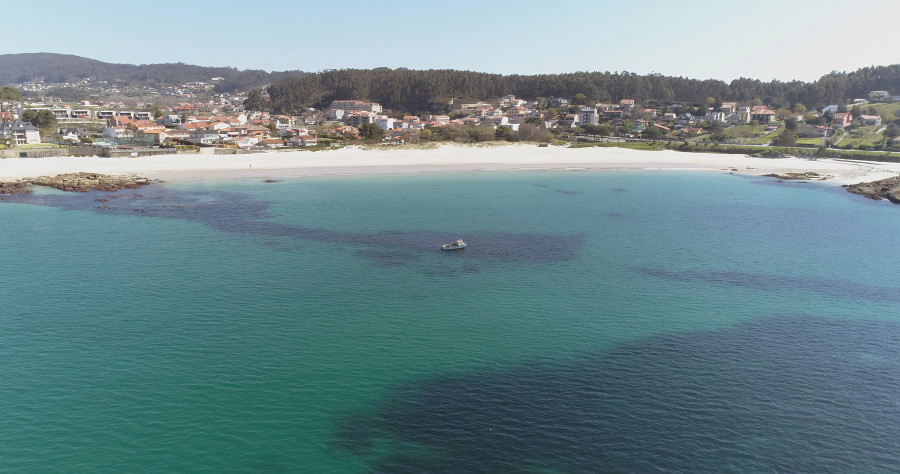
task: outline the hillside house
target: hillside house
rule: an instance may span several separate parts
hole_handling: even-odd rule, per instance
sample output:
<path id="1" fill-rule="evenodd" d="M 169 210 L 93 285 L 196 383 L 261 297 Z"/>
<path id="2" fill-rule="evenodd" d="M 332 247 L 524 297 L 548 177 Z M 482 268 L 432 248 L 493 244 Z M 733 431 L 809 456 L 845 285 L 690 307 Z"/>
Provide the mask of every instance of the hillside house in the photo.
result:
<path id="1" fill-rule="evenodd" d="M 761 124 L 768 124 L 775 120 L 776 113 L 772 111 L 765 105 L 755 106 L 750 110 L 750 120 L 753 121 L 754 120 Z"/>
<path id="2" fill-rule="evenodd" d="M 856 121 L 864 125 L 871 126 L 880 126 L 882 123 L 882 118 L 878 115 L 861 115 L 856 118 Z"/>
<path id="3" fill-rule="evenodd" d="M 703 120 L 711 123 L 713 122 L 726 123 L 726 114 L 721 111 L 710 111 L 704 116 Z"/>
<path id="4" fill-rule="evenodd" d="M 852 114 L 845 112 L 839 112 L 835 114 L 832 122 L 832 126 L 837 129 L 842 129 L 848 127 L 852 122 L 853 118 Z"/>
<path id="5" fill-rule="evenodd" d="M 360 101 L 358 100 L 335 100 L 329 105 L 328 109 L 342 110 L 346 112 L 360 111 L 369 112 L 376 114 L 382 113 L 382 106 L 377 103 Z"/>
<path id="6" fill-rule="evenodd" d="M 37 144 L 41 142 L 40 132 L 38 127 L 34 126 L 31 122 L 25 122 L 17 119 L 13 121 L 0 123 L 0 138 L 15 140 L 15 145 Z"/>
<path id="7" fill-rule="evenodd" d="M 871 91 L 867 94 L 870 101 L 879 102 L 887 102 L 891 100 L 891 95 L 889 91 L 885 91 Z"/>
<path id="8" fill-rule="evenodd" d="M 611 120 L 620 119 L 623 117 L 623 111 L 618 109 L 611 109 L 609 110 L 604 110 L 602 113 L 603 116 Z"/>
<path id="9" fill-rule="evenodd" d="M 815 126 L 807 124 L 799 124 L 796 131 L 798 137 L 803 138 L 824 138 L 828 136 L 830 131 L 829 127 L 823 126 Z"/>
<path id="10" fill-rule="evenodd" d="M 189 138 L 191 142 L 202 144 L 214 144 L 219 142 L 221 138 L 220 134 L 217 130 L 202 129 L 191 131 Z"/>
<path id="11" fill-rule="evenodd" d="M 397 119 L 382 115 L 375 118 L 374 122 L 381 130 L 386 131 L 396 128 L 395 127 L 396 120 Z"/>
<path id="12" fill-rule="evenodd" d="M 689 113 L 683 113 L 678 119 L 678 123 L 682 125 L 687 125 L 693 123 L 694 119 L 693 115 Z"/>
<path id="13" fill-rule="evenodd" d="M 579 125 L 579 114 L 566 114 L 561 116 L 557 123 L 557 126 L 562 129 L 567 129 Z"/>

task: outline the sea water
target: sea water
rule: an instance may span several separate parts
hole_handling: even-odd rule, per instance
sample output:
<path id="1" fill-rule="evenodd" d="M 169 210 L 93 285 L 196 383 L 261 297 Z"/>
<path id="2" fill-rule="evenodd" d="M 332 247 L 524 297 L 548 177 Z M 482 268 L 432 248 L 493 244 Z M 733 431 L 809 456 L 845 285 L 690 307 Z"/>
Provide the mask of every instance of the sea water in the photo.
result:
<path id="1" fill-rule="evenodd" d="M 851 195 L 836 187 L 714 173 L 572 170 L 304 177 L 267 183 L 257 180 L 168 182 L 121 192 L 66 193 L 47 191 L 0 200 L 0 471 L 47 472 L 604 472 L 688 471 L 893 472 L 900 470 L 900 258 L 900 207 Z M 464 251 L 440 251 L 440 245 L 460 237 L 470 244 Z"/>

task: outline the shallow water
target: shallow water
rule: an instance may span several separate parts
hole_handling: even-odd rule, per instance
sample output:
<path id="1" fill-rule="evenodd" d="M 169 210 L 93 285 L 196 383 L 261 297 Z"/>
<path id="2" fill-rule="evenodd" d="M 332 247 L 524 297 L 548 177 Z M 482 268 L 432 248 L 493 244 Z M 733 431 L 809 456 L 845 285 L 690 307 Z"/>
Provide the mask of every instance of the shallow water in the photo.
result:
<path id="1" fill-rule="evenodd" d="M 890 250 L 900 227 L 898 209 L 829 187 L 708 173 L 626 171 L 512 172 L 299 178 L 273 183 L 246 181 L 170 183 L 117 193 L 39 193 L 0 201 L 3 312 L 0 323 L 0 439 L 0 466 L 23 471 L 444 471 L 596 472 L 601 471 L 896 471 L 899 433 L 898 253 Z M 439 245 L 460 236 L 471 245 L 461 252 L 440 252 Z"/>

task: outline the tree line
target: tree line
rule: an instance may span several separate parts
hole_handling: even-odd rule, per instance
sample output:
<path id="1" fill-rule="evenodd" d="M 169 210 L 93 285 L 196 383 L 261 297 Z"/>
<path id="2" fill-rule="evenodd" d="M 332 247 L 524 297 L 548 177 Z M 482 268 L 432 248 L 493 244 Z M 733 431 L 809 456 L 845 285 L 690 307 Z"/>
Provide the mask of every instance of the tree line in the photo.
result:
<path id="1" fill-rule="evenodd" d="M 434 112 L 447 109 L 449 98 L 473 101 L 504 96 L 510 94 L 523 99 L 584 97 L 586 103 L 613 102 L 623 99 L 635 99 L 638 103 L 661 105 L 674 102 L 701 104 L 710 96 L 722 101 L 757 102 L 774 108 L 791 107 L 798 103 L 817 108 L 832 104 L 840 104 L 850 99 L 864 97 L 871 90 L 900 91 L 900 65 L 866 67 L 852 72 L 832 72 L 813 82 L 794 81 L 784 82 L 776 80 L 764 82 L 757 79 L 741 78 L 728 82 L 712 79 L 703 80 L 657 74 L 640 75 L 628 72 L 579 72 L 559 74 L 506 75 L 454 70 L 411 70 L 403 68 L 350 69 L 332 70 L 295 77 L 272 84 L 267 89 L 271 101 L 265 102 L 260 94 L 253 95 L 246 105 L 251 109 L 269 108 L 278 113 L 295 113 L 307 107 L 322 108 L 337 99 L 357 99 L 377 102 L 390 109 L 414 112 Z"/>

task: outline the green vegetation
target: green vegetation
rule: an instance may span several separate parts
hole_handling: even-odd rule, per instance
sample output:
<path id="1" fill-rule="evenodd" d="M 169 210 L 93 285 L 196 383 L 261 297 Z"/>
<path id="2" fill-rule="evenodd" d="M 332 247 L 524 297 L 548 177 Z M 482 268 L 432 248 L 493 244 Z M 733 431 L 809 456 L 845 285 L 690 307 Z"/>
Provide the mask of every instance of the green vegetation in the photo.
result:
<path id="1" fill-rule="evenodd" d="M 754 138 L 745 141 L 746 144 L 757 145 L 765 145 L 771 142 L 776 136 L 780 134 L 779 130 L 772 132 L 766 133 L 764 126 L 763 128 L 762 134 Z"/>
<path id="2" fill-rule="evenodd" d="M 0 103 L 5 102 L 14 102 L 22 100 L 22 96 L 21 92 L 17 89 L 12 87 L 2 87 L 0 90 Z"/>
<path id="3" fill-rule="evenodd" d="M 843 138 L 837 146 L 844 149 L 852 148 L 865 149 L 879 147 L 882 145 L 883 135 L 875 132 L 884 126 L 854 126 L 844 130 Z"/>
<path id="4" fill-rule="evenodd" d="M 323 108 L 333 100 L 351 97 L 379 102 L 387 109 L 411 111 L 429 111 L 446 110 L 449 98 L 460 98 L 474 100 L 511 94 L 519 98 L 560 97 L 572 98 L 574 104 L 615 101 L 625 98 L 633 98 L 639 103 L 654 102 L 664 104 L 676 100 L 705 106 L 710 98 L 719 103 L 723 98 L 746 103 L 765 100 L 766 104 L 786 117 L 788 107 L 798 104 L 797 110 L 844 103 L 848 98 L 863 97 L 871 90 L 900 90 L 900 65 L 863 68 L 849 73 L 831 73 L 811 83 L 796 81 L 786 83 L 774 80 L 766 83 L 754 79 L 740 78 L 727 83 L 719 80 L 701 80 L 655 74 L 641 75 L 624 72 L 582 72 L 562 74 L 520 75 L 504 75 L 452 70 L 417 70 L 381 68 L 368 70 L 356 69 L 333 70 L 296 77 L 272 84 L 267 90 L 271 98 L 270 105 L 276 113 L 291 113 L 311 106 Z"/>
<path id="5" fill-rule="evenodd" d="M 374 123 L 363 123 L 358 129 L 361 137 L 369 141 L 378 141 L 382 140 L 385 136 L 385 132 Z"/>
<path id="6" fill-rule="evenodd" d="M 878 115 L 882 117 L 883 121 L 887 122 L 895 120 L 900 116 L 900 102 L 895 103 L 868 103 L 857 106 L 850 110 L 855 109 L 858 113 L 854 114 Z"/>
<path id="7" fill-rule="evenodd" d="M 47 136 L 55 134 L 58 130 L 57 120 L 53 113 L 45 109 L 41 110 L 37 110 L 27 109 L 29 110 L 24 110 L 21 117 L 23 121 L 29 122 L 40 129 L 41 136 Z"/>
<path id="8" fill-rule="evenodd" d="M 724 132 L 728 139 L 742 139 L 744 140 L 757 138 L 765 131 L 765 127 L 758 124 L 742 124 L 740 125 L 736 125 L 725 129 Z"/>

